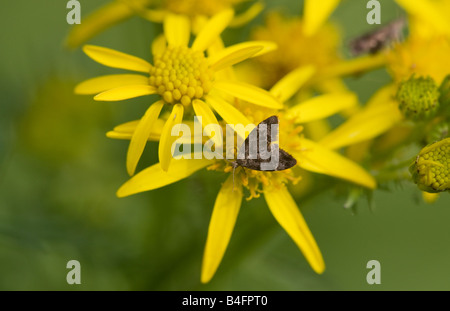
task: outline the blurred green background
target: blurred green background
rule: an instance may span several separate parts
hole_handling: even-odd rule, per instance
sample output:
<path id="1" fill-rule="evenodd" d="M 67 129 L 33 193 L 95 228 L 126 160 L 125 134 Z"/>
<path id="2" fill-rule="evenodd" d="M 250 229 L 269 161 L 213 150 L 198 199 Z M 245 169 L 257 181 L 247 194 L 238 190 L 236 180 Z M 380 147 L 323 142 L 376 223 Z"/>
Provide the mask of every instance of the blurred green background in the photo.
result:
<path id="1" fill-rule="evenodd" d="M 127 178 L 125 163 L 127 142 L 107 139 L 104 133 L 119 123 L 138 118 L 150 101 L 149 97 L 114 103 L 94 102 L 91 97 L 75 96 L 72 91 L 75 84 L 87 78 L 115 72 L 92 61 L 79 50 L 68 51 L 62 45 L 71 26 L 66 23 L 66 1 L 43 0 L 33 1 L 18 0 L 3 3 L 0 13 L 0 94 L 0 290 L 450 290 L 450 196 L 446 193 L 433 205 L 423 203 L 415 186 L 409 183 L 375 192 L 373 208 L 362 202 L 356 215 L 343 208 L 344 200 L 329 190 L 298 203 L 323 253 L 327 267 L 323 275 L 315 275 L 295 245 L 273 218 L 263 199 L 244 202 L 229 247 L 215 276 L 209 284 L 203 285 L 199 281 L 203 249 L 213 204 L 225 175 L 202 171 L 188 179 L 162 189 L 121 199 L 116 198 L 115 191 Z M 138 18 L 134 18 L 103 33 L 90 42 L 149 59 L 151 39 L 161 28 Z M 341 23 L 345 41 L 372 28 L 366 22 L 366 1 L 346 0 L 331 17 Z M 383 69 L 361 77 L 345 79 L 363 102 L 389 78 Z M 278 8 L 286 13 L 301 12 L 302 1 L 267 1 L 266 11 Z M 66 263 L 73 258 L 81 263 L 81 285 L 68 285 Z M 366 263 L 374 258 L 381 263 L 381 285 L 368 285 Z M 403 13 L 392 1 L 382 0 L 382 22 L 387 22 Z M 226 43 L 244 39 L 249 34 L 247 28 L 225 33 Z M 106 2 L 81 0 L 83 16 Z M 155 163 L 156 144 L 150 144 L 145 155 L 147 163 Z M 262 23 L 264 16 L 259 16 L 250 26 Z"/>

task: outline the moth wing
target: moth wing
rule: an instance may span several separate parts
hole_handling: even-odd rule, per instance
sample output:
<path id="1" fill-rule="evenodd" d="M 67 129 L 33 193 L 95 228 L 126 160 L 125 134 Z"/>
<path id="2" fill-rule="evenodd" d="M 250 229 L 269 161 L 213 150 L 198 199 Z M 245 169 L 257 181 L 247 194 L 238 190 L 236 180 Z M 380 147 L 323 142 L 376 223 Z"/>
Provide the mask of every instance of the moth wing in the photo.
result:
<path id="1" fill-rule="evenodd" d="M 297 160 L 291 155 L 284 150 L 283 149 L 279 149 L 279 163 L 277 169 L 278 171 L 283 170 L 285 170 L 291 168 L 297 164 Z"/>
<path id="2" fill-rule="evenodd" d="M 249 134 L 240 147 L 238 151 L 237 158 L 238 160 L 247 159 L 249 154 L 250 146 L 250 138 L 253 137 L 257 140 L 257 148 L 259 151 L 259 131 L 262 124 L 266 124 L 267 134 L 266 140 L 268 145 L 269 151 L 270 149 L 272 128 L 271 124 L 280 124 L 277 116 L 274 115 L 260 122 Z M 278 126 L 275 128 L 278 129 Z M 277 135 L 278 138 L 278 132 Z"/>

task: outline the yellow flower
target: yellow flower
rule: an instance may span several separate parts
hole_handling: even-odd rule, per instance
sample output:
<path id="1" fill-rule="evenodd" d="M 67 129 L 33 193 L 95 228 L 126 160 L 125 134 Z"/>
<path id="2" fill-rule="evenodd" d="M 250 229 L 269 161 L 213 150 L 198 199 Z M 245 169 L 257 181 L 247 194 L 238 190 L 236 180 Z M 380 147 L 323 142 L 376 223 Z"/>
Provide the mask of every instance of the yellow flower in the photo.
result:
<path id="1" fill-rule="evenodd" d="M 450 73 L 450 62 L 448 58 L 450 54 L 450 40 L 442 36 L 422 37 L 412 36 L 406 41 L 400 44 L 395 45 L 393 49 L 388 53 L 387 60 L 388 60 L 387 67 L 389 72 L 397 84 L 413 75 L 418 77 L 422 76 L 424 77 L 429 76 L 434 79 L 437 84 L 441 83 L 446 75 Z"/>
<path id="2" fill-rule="evenodd" d="M 81 23 L 72 27 L 66 42 L 67 46 L 71 48 L 77 47 L 94 37 L 105 30 L 133 16 L 140 16 L 150 21 L 161 23 L 172 14 L 181 14 L 187 16 L 192 22 L 193 26 L 201 24 L 208 18 L 224 10 L 230 9 L 246 0 L 162 0 L 157 1 L 145 0 L 115 0 L 103 6 L 83 19 Z M 239 15 L 234 17 L 229 26 L 238 27 L 252 19 L 262 11 L 263 5 L 259 2 L 255 2 L 245 11 Z"/>
<path id="3" fill-rule="evenodd" d="M 251 38 L 255 40 L 266 40 L 275 42 L 279 48 L 278 50 L 254 60 L 252 63 L 248 63 L 251 82 L 265 88 L 270 88 L 279 80 L 287 74 L 297 68 L 308 65 L 313 65 L 318 73 L 328 67 L 340 61 L 341 59 L 338 53 L 338 49 L 340 42 L 340 35 L 336 27 L 330 24 L 326 24 L 320 27 L 314 34 L 308 35 L 305 32 L 305 21 L 297 17 L 285 17 L 279 13 L 273 12 L 267 15 L 265 25 L 257 27 L 252 33 Z"/>
<path id="4" fill-rule="evenodd" d="M 197 116 L 202 116 L 205 124 L 218 123 L 210 106 L 229 123 L 239 123 L 241 113 L 219 96 L 218 92 L 243 99 L 258 105 L 267 105 L 274 108 L 283 107 L 272 95 L 262 89 L 226 78 L 226 69 L 233 65 L 250 57 L 260 55 L 274 49 L 275 45 L 269 42 L 257 41 L 235 44 L 205 58 L 204 51 L 215 43 L 220 42 L 219 35 L 232 19 L 233 13 L 230 9 L 220 13 L 211 18 L 189 47 L 190 24 L 187 18 L 179 15 L 169 15 L 164 22 L 164 36 L 155 40 L 152 47 L 154 66 L 142 59 L 110 49 L 90 45 L 83 48 L 86 54 L 99 63 L 111 67 L 146 73 L 150 76 L 131 74 L 108 75 L 87 80 L 78 85 L 75 91 L 79 94 L 97 94 L 93 99 L 101 101 L 118 101 L 145 95 L 159 94 L 161 98 L 150 106 L 138 124 L 132 136 L 127 155 L 127 172 L 133 175 L 150 133 L 164 106 L 171 108 L 171 112 L 161 131 L 159 147 L 159 159 L 163 170 L 167 171 L 172 158 L 171 146 L 176 137 L 171 136 L 172 127 L 182 121 L 185 109 L 192 109 Z M 215 139 L 221 143 L 222 138 L 215 135 Z"/>
<path id="5" fill-rule="evenodd" d="M 450 21 L 448 17 L 450 14 L 450 2 L 447 0 L 417 0 L 413 1 L 405 0 L 394 0 L 408 13 L 410 29 L 411 29 L 410 33 L 414 36 L 425 38 L 442 35 L 449 37 L 450 35 Z"/>
<path id="6" fill-rule="evenodd" d="M 280 47 L 277 51 L 241 65 L 239 73 L 245 76 L 248 81 L 265 88 L 270 88 L 281 78 L 296 68 L 308 65 L 314 66 L 316 70 L 315 74 L 311 76 L 308 85 L 316 87 L 319 91 L 346 90 L 344 83 L 337 78 L 348 75 L 355 74 L 380 67 L 386 62 L 384 53 L 359 57 L 351 60 L 344 60 L 338 51 L 342 40 L 338 25 L 326 21 L 340 1 L 336 0 L 317 1 L 307 0 L 304 4 L 303 17 L 287 17 L 275 12 L 268 14 L 265 25 L 256 28 L 251 35 L 253 40 L 269 40 L 274 42 Z"/>
<path id="7" fill-rule="evenodd" d="M 405 119 L 399 108 L 399 103 L 395 98 L 400 83 L 407 80 L 413 76 L 418 78 L 423 77 L 432 77 L 438 86 L 450 72 L 450 63 L 447 56 L 450 55 L 450 43 L 448 39 L 440 36 L 427 38 L 413 34 L 406 41 L 395 45 L 392 50 L 388 51 L 386 55 L 387 69 L 393 78 L 393 82 L 383 87 L 374 94 L 367 104 L 359 113 L 355 115 L 336 129 L 324 137 L 320 142 L 329 148 L 336 149 L 372 139 L 388 131 Z"/>
<path id="8" fill-rule="evenodd" d="M 212 170 L 228 173 L 228 177 L 222 186 L 216 199 L 209 227 L 202 268 L 201 281 L 206 283 L 213 277 L 224 255 L 233 231 L 245 191 L 249 193 L 248 199 L 257 198 L 262 192 L 270 210 L 283 229 L 287 232 L 302 252 L 315 272 L 323 273 L 325 266 L 321 253 L 296 203 L 288 191 L 286 184 L 290 181 L 294 182 L 298 180 L 291 170 L 267 172 L 248 169 L 240 167 L 236 169 L 226 160 L 198 160 L 177 159 L 167 172 L 163 171 L 159 162 L 135 175 L 118 190 L 117 195 L 122 197 L 159 188 L 184 178 L 205 167 Z M 299 166 L 310 171 L 329 175 L 350 181 L 371 189 L 376 187 L 375 179 L 361 167 L 337 153 L 327 149 L 300 135 L 302 128 L 294 123 L 309 121 L 325 117 L 338 111 L 355 101 L 355 97 L 350 94 L 333 94 L 320 96 L 291 108 L 285 113 L 268 108 L 259 107 L 246 103 L 238 103 L 238 109 L 244 111 L 249 118 L 244 124 L 258 123 L 269 115 L 276 113 L 280 117 L 279 132 L 280 147 L 295 157 Z M 283 101 L 288 100 L 301 84 L 296 82 L 301 73 L 295 71 L 283 79 L 271 89 L 271 93 Z M 317 109 L 311 109 L 314 104 Z"/>

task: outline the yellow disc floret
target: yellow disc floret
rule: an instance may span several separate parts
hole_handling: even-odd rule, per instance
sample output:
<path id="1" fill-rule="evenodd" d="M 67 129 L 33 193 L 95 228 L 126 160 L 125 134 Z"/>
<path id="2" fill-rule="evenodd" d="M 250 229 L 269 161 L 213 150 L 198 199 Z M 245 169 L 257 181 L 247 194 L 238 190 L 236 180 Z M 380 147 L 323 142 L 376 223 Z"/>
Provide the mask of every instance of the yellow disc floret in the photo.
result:
<path id="1" fill-rule="evenodd" d="M 438 192 L 449 191 L 450 189 L 450 137 L 430 145 L 424 148 L 419 154 L 415 162 L 410 168 L 414 182 L 418 185 L 421 190 L 434 193 Z"/>
<path id="2" fill-rule="evenodd" d="M 213 72 L 209 67 L 203 53 L 199 51 L 193 51 L 187 47 L 181 46 L 176 47 L 168 46 L 162 55 L 154 55 L 154 65 L 150 72 L 149 84 L 155 87 L 163 99 L 168 104 L 182 103 L 185 106 L 191 105 L 192 100 L 201 98 L 211 90 L 213 78 Z"/>
<path id="3" fill-rule="evenodd" d="M 431 77 L 415 77 L 413 74 L 409 79 L 401 82 L 398 89 L 396 96 L 399 102 L 399 107 L 405 117 L 416 120 L 420 119 L 424 119 L 434 115 L 437 111 L 439 107 L 439 94 L 438 86 Z"/>

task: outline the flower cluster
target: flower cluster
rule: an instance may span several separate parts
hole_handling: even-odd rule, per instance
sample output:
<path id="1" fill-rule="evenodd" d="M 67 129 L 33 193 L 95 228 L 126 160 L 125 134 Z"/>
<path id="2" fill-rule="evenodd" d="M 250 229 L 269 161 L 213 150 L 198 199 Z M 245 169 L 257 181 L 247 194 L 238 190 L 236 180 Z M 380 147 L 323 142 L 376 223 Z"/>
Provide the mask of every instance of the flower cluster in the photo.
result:
<path id="1" fill-rule="evenodd" d="M 76 94 L 92 94 L 97 101 L 120 101 L 145 96 L 152 98 L 139 120 L 128 120 L 106 134 L 110 138 L 130 140 L 125 167 L 130 177 L 117 192 L 118 198 L 167 186 L 202 170 L 225 177 L 214 204 L 206 242 L 201 275 L 201 282 L 209 282 L 218 268 L 229 243 L 243 199 L 252 200 L 263 196 L 275 219 L 294 241 L 314 271 L 320 274 L 326 269 L 322 254 L 289 189 L 301 183 L 305 171 L 331 176 L 335 180 L 345 181 L 349 193 L 354 193 L 355 186 L 372 192 L 379 184 L 400 178 L 413 180 L 423 192 L 435 193 L 449 190 L 449 153 L 448 128 L 450 120 L 450 71 L 447 52 L 450 48 L 450 28 L 445 14 L 450 8 L 439 1 L 424 0 L 414 4 L 410 1 L 396 0 L 408 12 L 410 35 L 401 42 L 382 42 L 382 48 L 372 54 L 345 59 L 340 51 L 341 34 L 336 25 L 326 21 L 338 4 L 338 0 L 305 1 L 303 15 L 288 18 L 278 13 L 267 13 L 266 24 L 255 27 L 251 40 L 226 46 L 220 35 L 228 28 L 243 25 L 264 10 L 260 2 L 254 2 L 236 14 L 243 1 L 189 1 L 167 0 L 155 3 L 144 0 L 117 0 L 101 8 L 72 30 L 67 41 L 70 47 L 79 46 L 113 24 L 135 15 L 163 25 L 163 32 L 154 38 L 151 45 L 152 62 L 101 46 L 83 45 L 83 51 L 96 62 L 112 68 L 129 70 L 135 73 L 105 75 L 82 82 L 75 87 Z M 269 147 L 279 143 L 280 149 L 296 159 L 296 165 L 288 169 L 266 171 L 253 167 L 239 166 L 231 159 L 205 157 L 195 152 L 223 148 L 236 158 L 245 140 L 260 122 L 277 115 L 278 141 L 272 141 Z M 360 105 L 357 95 L 342 81 L 344 76 L 359 74 L 384 66 L 392 76 L 392 82 L 378 90 L 365 105 Z M 158 163 L 148 163 L 141 157 L 148 140 L 158 141 Z M 207 138 L 180 134 L 182 124 L 195 131 L 194 116 L 202 119 L 201 127 Z M 230 145 L 221 131 L 240 123 L 246 130 L 235 130 L 236 140 Z M 195 146 L 192 156 L 175 155 L 179 143 Z M 336 127 L 329 122 L 329 117 L 339 113 L 344 121 Z M 409 151 L 428 145 L 412 160 Z M 436 18 L 430 19 L 421 12 L 434 12 Z M 140 161 L 147 167 L 135 173 Z M 401 174 L 410 167 L 412 176 Z M 392 162 L 406 163 L 393 168 Z"/>

